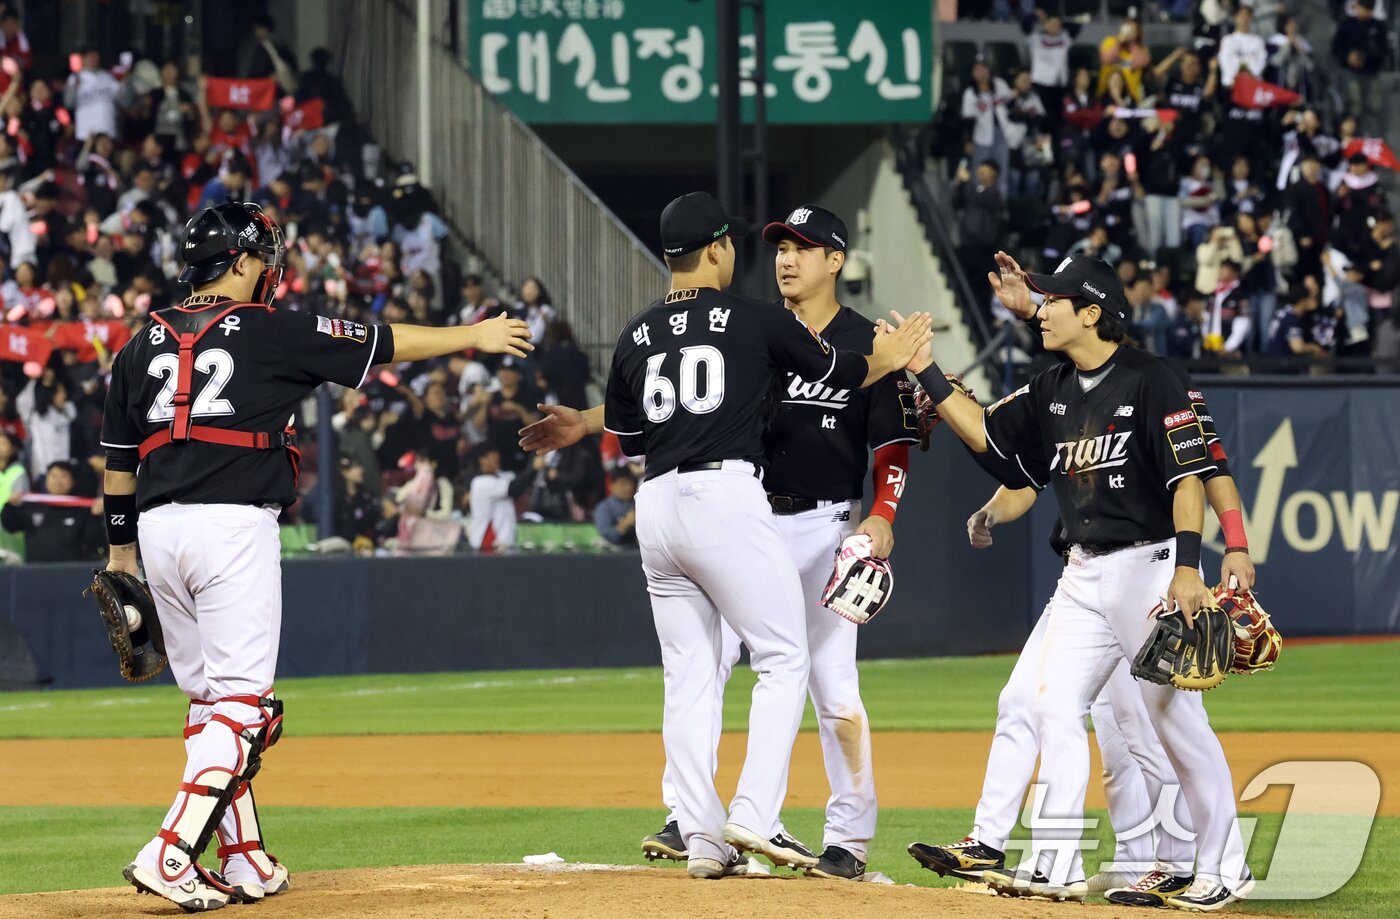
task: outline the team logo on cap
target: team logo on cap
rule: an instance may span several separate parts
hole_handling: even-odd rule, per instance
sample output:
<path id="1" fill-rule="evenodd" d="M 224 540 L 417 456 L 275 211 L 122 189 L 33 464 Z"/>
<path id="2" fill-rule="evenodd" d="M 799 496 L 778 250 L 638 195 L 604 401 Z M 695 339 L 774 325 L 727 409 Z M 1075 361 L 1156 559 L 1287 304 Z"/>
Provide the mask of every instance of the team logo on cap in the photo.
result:
<path id="1" fill-rule="evenodd" d="M 805 224 L 812 214 L 811 208 L 803 208 L 801 207 L 794 210 L 788 217 L 786 222 L 791 225 L 798 225 Z"/>

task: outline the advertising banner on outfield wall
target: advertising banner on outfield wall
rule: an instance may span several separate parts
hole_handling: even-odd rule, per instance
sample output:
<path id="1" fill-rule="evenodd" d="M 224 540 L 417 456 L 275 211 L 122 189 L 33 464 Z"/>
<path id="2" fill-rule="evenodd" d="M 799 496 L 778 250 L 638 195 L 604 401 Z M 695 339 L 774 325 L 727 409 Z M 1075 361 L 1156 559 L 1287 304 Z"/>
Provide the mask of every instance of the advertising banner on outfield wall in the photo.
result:
<path id="1" fill-rule="evenodd" d="M 714 122 L 716 107 L 715 3 L 689 0 L 475 0 L 471 6 L 469 65 L 485 87 L 526 122 L 545 124 L 644 123 L 670 124 Z M 771 124 L 879 123 L 924 121 L 931 114 L 932 6 L 925 0 L 886 0 L 858 5 L 839 0 L 806 0 L 799 2 L 769 2 L 766 7 L 767 113 Z M 747 12 L 742 17 L 741 90 L 750 114 L 754 94 L 755 42 Z"/>
<path id="2" fill-rule="evenodd" d="M 1400 388 L 1361 386 L 1302 389 L 1220 388 L 1206 390 L 1242 494 L 1248 537 L 1258 572 L 1261 604 L 1280 621 L 1284 634 L 1371 634 L 1400 632 L 1400 566 L 1397 562 L 1396 520 L 1400 497 Z M 1223 549 L 1212 514 L 1205 535 L 1217 551 Z"/>

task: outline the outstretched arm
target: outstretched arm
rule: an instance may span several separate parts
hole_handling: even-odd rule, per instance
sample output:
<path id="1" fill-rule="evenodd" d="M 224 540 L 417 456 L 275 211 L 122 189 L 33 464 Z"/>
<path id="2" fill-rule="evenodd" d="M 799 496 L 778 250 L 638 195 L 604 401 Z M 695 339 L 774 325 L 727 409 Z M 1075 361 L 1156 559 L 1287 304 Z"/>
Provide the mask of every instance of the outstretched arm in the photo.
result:
<path id="1" fill-rule="evenodd" d="M 587 435 L 601 433 L 604 429 L 604 406 L 600 405 L 583 411 L 559 405 L 537 404 L 543 418 L 520 429 L 520 448 L 542 454 L 561 449 L 576 443 Z"/>
<path id="2" fill-rule="evenodd" d="M 503 312 L 498 317 L 467 326 L 427 327 L 395 323 L 391 325 L 394 343 L 393 361 L 415 361 L 424 360 L 470 349 L 475 349 L 491 353 L 505 353 L 524 358 L 534 347 L 531 343 L 528 325 L 523 320 L 511 319 Z"/>

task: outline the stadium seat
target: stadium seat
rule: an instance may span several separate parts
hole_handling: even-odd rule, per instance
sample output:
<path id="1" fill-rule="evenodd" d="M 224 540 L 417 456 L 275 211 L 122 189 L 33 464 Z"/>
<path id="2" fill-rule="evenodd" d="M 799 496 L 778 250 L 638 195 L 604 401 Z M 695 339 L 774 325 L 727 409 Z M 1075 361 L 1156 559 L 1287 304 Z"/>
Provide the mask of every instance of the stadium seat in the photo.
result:
<path id="1" fill-rule="evenodd" d="M 1093 45 L 1077 44 L 1071 46 L 1068 57 L 1068 62 L 1071 74 L 1081 68 L 1086 68 L 1093 74 L 1097 74 L 1100 67 L 1098 47 Z"/>
<path id="2" fill-rule="evenodd" d="M 279 529 L 281 541 L 281 550 L 283 557 L 305 554 L 308 552 L 308 546 L 317 539 L 317 527 L 313 524 L 284 524 Z"/>
<path id="3" fill-rule="evenodd" d="M 1023 44 L 1008 42 L 990 42 L 985 46 L 987 62 L 994 75 L 1001 77 L 1009 82 L 1014 72 L 1024 69 L 1026 65 L 1022 58 L 1022 50 Z"/>

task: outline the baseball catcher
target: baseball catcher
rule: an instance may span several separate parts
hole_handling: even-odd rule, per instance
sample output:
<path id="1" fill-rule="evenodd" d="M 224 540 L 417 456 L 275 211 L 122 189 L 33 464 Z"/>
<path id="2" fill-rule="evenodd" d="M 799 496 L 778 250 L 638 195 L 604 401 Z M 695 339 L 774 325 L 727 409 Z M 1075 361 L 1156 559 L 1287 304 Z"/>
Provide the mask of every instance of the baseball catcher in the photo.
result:
<path id="1" fill-rule="evenodd" d="M 114 570 L 96 570 L 94 574 L 93 583 L 83 594 L 91 593 L 96 601 L 111 644 L 118 656 L 121 675 L 129 682 L 144 682 L 157 676 L 167 668 L 164 639 L 149 589 L 142 581 L 127 572 Z"/>
<path id="2" fill-rule="evenodd" d="M 892 594 L 893 584 L 892 569 L 888 560 L 874 557 L 872 540 L 867 534 L 856 533 L 844 539 L 835 554 L 835 566 L 831 577 L 822 594 L 821 603 L 847 620 L 859 624 L 866 623 L 883 609 Z"/>

